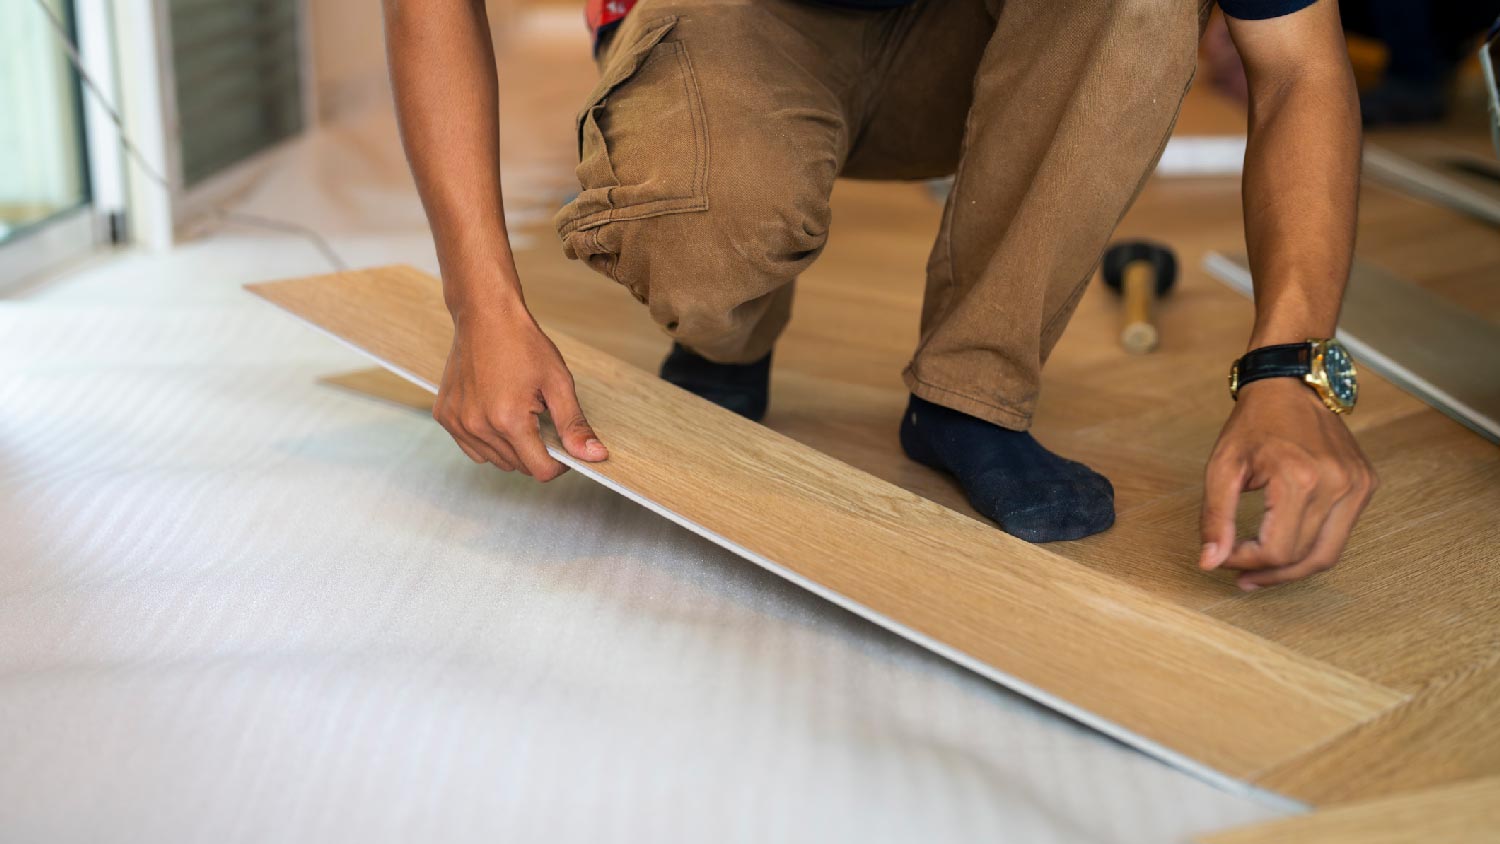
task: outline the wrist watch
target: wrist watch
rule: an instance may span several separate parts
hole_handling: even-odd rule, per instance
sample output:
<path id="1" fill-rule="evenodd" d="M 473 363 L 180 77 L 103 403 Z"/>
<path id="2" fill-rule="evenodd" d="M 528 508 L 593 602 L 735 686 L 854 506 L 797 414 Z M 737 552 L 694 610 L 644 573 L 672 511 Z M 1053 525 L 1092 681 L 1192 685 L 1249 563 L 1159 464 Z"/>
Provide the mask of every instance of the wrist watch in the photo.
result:
<path id="1" fill-rule="evenodd" d="M 1246 384 L 1266 378 L 1285 377 L 1297 378 L 1312 388 L 1328 409 L 1338 414 L 1351 413 L 1356 403 L 1358 394 L 1357 373 L 1353 358 L 1342 344 L 1334 339 L 1310 339 L 1305 342 L 1267 346 L 1250 351 L 1232 364 L 1229 376 L 1230 395 L 1237 400 L 1239 390 Z"/>

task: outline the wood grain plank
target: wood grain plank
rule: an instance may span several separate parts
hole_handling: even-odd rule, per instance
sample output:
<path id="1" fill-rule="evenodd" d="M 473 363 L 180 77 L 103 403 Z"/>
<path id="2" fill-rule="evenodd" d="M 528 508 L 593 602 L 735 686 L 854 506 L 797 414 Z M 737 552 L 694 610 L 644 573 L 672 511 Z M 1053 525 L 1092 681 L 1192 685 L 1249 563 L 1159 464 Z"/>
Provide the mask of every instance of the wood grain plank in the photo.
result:
<path id="1" fill-rule="evenodd" d="M 1372 144 L 1366 144 L 1363 156 L 1364 171 L 1370 176 L 1396 188 L 1471 215 L 1490 224 L 1500 226 L 1500 200 L 1487 185 L 1475 185 L 1463 176 L 1393 152 Z"/>
<path id="2" fill-rule="evenodd" d="M 1361 260 L 1380 267 L 1492 322 L 1500 322 L 1500 284 L 1495 283 L 1500 267 L 1500 240 L 1493 227 L 1451 210 L 1436 207 L 1388 189 L 1368 184 L 1361 192 L 1358 246 Z"/>
<path id="3" fill-rule="evenodd" d="M 1198 837 L 1199 844 L 1282 844 L 1286 842 L 1313 844 L 1492 844 L 1500 841 L 1500 777 L 1490 777 L 1388 798 L 1342 805 L 1299 816 L 1217 832 Z"/>
<path id="4" fill-rule="evenodd" d="M 318 379 L 320 383 L 401 406 L 428 412 L 432 410 L 435 397 L 433 393 L 383 368 L 372 367 L 322 377 Z"/>
<path id="5" fill-rule="evenodd" d="M 1220 619 L 1391 688 L 1415 693 L 1437 677 L 1452 675 L 1500 651 L 1500 567 L 1492 563 L 1500 538 L 1500 465 L 1491 446 L 1470 435 L 1451 444 L 1472 446 L 1472 461 L 1443 478 L 1445 496 L 1432 496 L 1433 480 L 1423 466 L 1444 458 L 1441 447 L 1423 443 L 1444 443 L 1441 430 L 1458 426 L 1434 414 L 1422 414 L 1376 431 L 1365 439 L 1369 446 L 1392 455 L 1382 462 L 1387 480 L 1352 539 L 1343 563 L 1318 579 L 1215 604 L 1206 611 Z M 1499 697 L 1488 717 L 1500 720 Z M 1403 453 L 1387 443 L 1409 443 Z"/>
<path id="6" fill-rule="evenodd" d="M 1355 262 L 1345 298 L 1339 335 L 1362 362 L 1493 441 L 1500 442 L 1500 326 L 1425 290 L 1368 264 Z M 1248 262 L 1244 255 L 1213 255 L 1208 262 L 1212 272 L 1248 296 L 1251 286 Z"/>
<path id="7" fill-rule="evenodd" d="M 581 400 L 613 456 L 607 463 L 574 467 L 777 573 L 960 663 L 1154 754 L 1203 774 L 1242 779 L 1324 743 L 1397 704 L 1402 695 L 1161 599 L 889 484 L 711 404 L 564 335 L 551 332 L 574 374 Z M 440 378 L 452 332 L 437 280 L 411 268 L 395 267 L 250 286 L 257 293 L 430 389 Z"/>
<path id="8" fill-rule="evenodd" d="M 1282 764 L 1256 779 L 1263 785 L 1317 805 L 1389 796 L 1415 789 L 1438 786 L 1483 776 L 1500 776 L 1500 689 L 1500 652 L 1485 661 L 1435 681 L 1397 707 L 1329 743 Z"/>

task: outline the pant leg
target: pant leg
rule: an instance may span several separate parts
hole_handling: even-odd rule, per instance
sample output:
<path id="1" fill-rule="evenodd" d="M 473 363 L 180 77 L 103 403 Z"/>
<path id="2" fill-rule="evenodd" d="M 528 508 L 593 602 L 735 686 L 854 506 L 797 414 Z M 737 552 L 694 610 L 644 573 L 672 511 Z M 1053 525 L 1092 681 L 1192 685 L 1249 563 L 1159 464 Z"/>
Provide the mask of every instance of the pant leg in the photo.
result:
<path id="1" fill-rule="evenodd" d="M 903 375 L 911 391 L 924 399 L 1015 429 L 1027 429 L 1039 394 L 1041 368 L 1073 311 L 1112 232 L 1159 159 L 1196 65 L 1196 47 L 1209 5 L 1201 0 L 1004 0 L 994 29 L 977 64 L 955 180 L 929 262 L 920 345 Z M 941 55 L 947 46 L 939 41 L 913 54 Z"/>
<path id="2" fill-rule="evenodd" d="M 823 249 L 830 222 L 828 198 L 849 146 L 848 114 L 863 65 L 868 15 L 785 0 L 645 0 L 633 10 L 606 46 L 600 83 L 579 118 L 581 193 L 555 219 L 567 253 L 629 288 L 670 336 L 707 358 L 722 362 L 746 362 L 766 355 L 790 316 L 793 281 Z"/>
<path id="3" fill-rule="evenodd" d="M 997 26 L 1000 0 L 920 0 L 899 10 L 876 32 L 870 84 L 866 89 L 855 132 L 855 140 L 841 176 L 884 180 L 927 179 L 952 175 L 958 163 L 978 67 Z"/>

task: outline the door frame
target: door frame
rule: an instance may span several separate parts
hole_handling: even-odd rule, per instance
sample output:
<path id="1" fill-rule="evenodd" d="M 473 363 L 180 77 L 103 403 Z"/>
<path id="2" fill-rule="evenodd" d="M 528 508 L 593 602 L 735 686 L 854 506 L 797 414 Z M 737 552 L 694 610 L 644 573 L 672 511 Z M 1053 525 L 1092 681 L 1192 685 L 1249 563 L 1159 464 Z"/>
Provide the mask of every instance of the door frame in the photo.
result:
<path id="1" fill-rule="evenodd" d="M 77 69 L 69 65 L 79 121 L 81 163 L 87 192 L 82 203 L 23 228 L 0 247 L 0 292 L 13 289 L 52 270 L 90 256 L 110 242 L 110 214 L 120 210 L 121 177 L 118 148 L 107 115 L 82 83 Z M 66 0 L 69 34 L 85 70 L 95 82 L 109 91 L 114 81 L 109 15 L 103 0 Z"/>

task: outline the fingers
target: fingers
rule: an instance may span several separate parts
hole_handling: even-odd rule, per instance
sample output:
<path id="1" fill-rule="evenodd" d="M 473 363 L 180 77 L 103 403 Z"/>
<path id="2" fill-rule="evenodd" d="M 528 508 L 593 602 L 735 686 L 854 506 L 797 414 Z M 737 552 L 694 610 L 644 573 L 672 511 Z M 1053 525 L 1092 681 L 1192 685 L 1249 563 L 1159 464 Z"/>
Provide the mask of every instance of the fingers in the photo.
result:
<path id="1" fill-rule="evenodd" d="M 1323 565 L 1308 559 L 1296 564 L 1274 568 L 1261 569 L 1241 574 L 1236 580 L 1236 585 L 1243 591 L 1250 592 L 1269 586 L 1298 580 L 1329 568 L 1332 564 Z"/>
<path id="2" fill-rule="evenodd" d="M 476 463 L 490 463 L 505 471 L 515 471 L 519 462 L 510 446 L 479 420 L 472 420 L 466 424 L 455 419 L 445 413 L 435 411 L 434 416 L 443 426 L 469 459 Z"/>
<path id="3" fill-rule="evenodd" d="M 557 428 L 567 458 L 598 462 L 609 455 L 580 410 L 571 375 L 556 347 L 525 312 L 521 325 L 512 320 L 480 317 L 467 321 L 455 320 L 455 333 L 433 414 L 472 461 L 492 463 L 505 470 L 517 470 L 546 482 L 566 472 L 566 466 L 552 457 L 542 439 L 539 426 L 541 413 L 548 413 Z"/>
<path id="4" fill-rule="evenodd" d="M 471 439 L 476 449 L 492 464 L 505 471 L 518 470 L 527 473 L 511 446 L 500 436 L 492 430 L 483 434 L 477 435 Z"/>
<path id="5" fill-rule="evenodd" d="M 1268 586 L 1294 581 L 1328 569 L 1335 565 L 1344 550 L 1350 533 L 1361 509 L 1356 502 L 1346 499 L 1338 503 L 1320 532 L 1317 541 L 1307 555 L 1299 561 L 1290 565 L 1247 572 L 1237 578 L 1236 583 L 1242 590 L 1251 591 Z"/>
<path id="6" fill-rule="evenodd" d="M 542 483 L 552 480 L 566 472 L 567 467 L 555 459 L 548 453 L 540 435 L 538 416 L 527 412 L 522 419 L 512 421 L 502 428 L 502 432 L 515 452 L 526 473 Z"/>
<path id="7" fill-rule="evenodd" d="M 1366 472 L 1356 480 L 1350 492 L 1337 501 L 1323 522 L 1309 551 L 1298 561 L 1290 565 L 1244 573 L 1236 581 L 1241 590 L 1250 591 L 1300 579 L 1332 568 L 1343 554 L 1355 524 L 1370 500 L 1377 485 L 1372 473 Z"/>
<path id="8" fill-rule="evenodd" d="M 464 440 L 451 434 L 455 442 L 467 457 L 473 462 L 481 464 L 488 462 L 486 458 L 473 448 L 465 443 Z"/>
<path id="9" fill-rule="evenodd" d="M 1227 421 L 1206 474 L 1202 529 L 1204 545 L 1199 564 L 1205 569 L 1226 568 L 1242 571 L 1237 580 L 1250 590 L 1303 577 L 1336 564 L 1354 524 L 1374 489 L 1374 473 L 1343 421 L 1325 411 L 1308 391 L 1288 379 L 1267 379 L 1242 397 Z M 1265 489 L 1265 511 L 1255 538 L 1234 541 L 1234 510 L 1244 489 Z"/>
<path id="10" fill-rule="evenodd" d="M 1238 456 L 1231 453 L 1216 453 L 1209 463 L 1206 472 L 1201 524 L 1203 546 L 1199 562 L 1200 569 L 1213 570 L 1226 561 L 1235 544 L 1235 517 L 1239 500 L 1248 476 L 1247 466 Z"/>
<path id="11" fill-rule="evenodd" d="M 1271 478 L 1267 488 L 1266 512 L 1256 538 L 1236 545 L 1223 567 L 1244 570 L 1274 569 L 1300 564 L 1314 555 L 1331 522 L 1338 524 L 1343 514 L 1340 505 L 1347 500 L 1355 503 L 1354 512 L 1341 533 L 1345 538 L 1373 491 L 1373 472 L 1359 455 L 1318 459 L 1301 453 L 1283 454 L 1255 471 Z M 1336 563 L 1341 544 L 1332 557 Z"/>
<path id="12" fill-rule="evenodd" d="M 1285 566 L 1301 560 L 1309 549 L 1332 504 L 1320 491 L 1316 475 L 1296 464 L 1284 464 L 1273 469 L 1266 488 L 1265 509 L 1257 536 L 1253 539 L 1238 543 L 1224 563 L 1225 568 L 1248 570 Z"/>
<path id="13" fill-rule="evenodd" d="M 573 383 L 570 378 L 561 381 L 545 393 L 544 400 L 564 448 L 571 456 L 590 462 L 597 462 L 607 459 L 608 451 L 599 439 L 585 418 L 577 399 Z"/>
<path id="14" fill-rule="evenodd" d="M 495 423 L 480 417 L 458 418 L 444 407 L 434 410 L 434 418 L 442 424 L 468 458 L 477 463 L 490 463 L 505 471 L 519 471 L 545 483 L 566 472 L 567 467 L 552 457 L 541 439 L 537 413 L 524 412 L 507 421 Z M 576 423 L 570 419 L 569 430 L 584 459 L 602 460 L 608 454 L 578 413 Z"/>
<path id="15" fill-rule="evenodd" d="M 506 471 L 516 470 L 543 483 L 554 479 L 566 471 L 566 467 L 551 457 L 541 439 L 535 414 L 524 414 L 519 418 L 498 425 L 480 420 L 472 420 L 461 426 L 466 434 L 464 444 L 484 458 L 483 462 L 489 462 Z"/>

